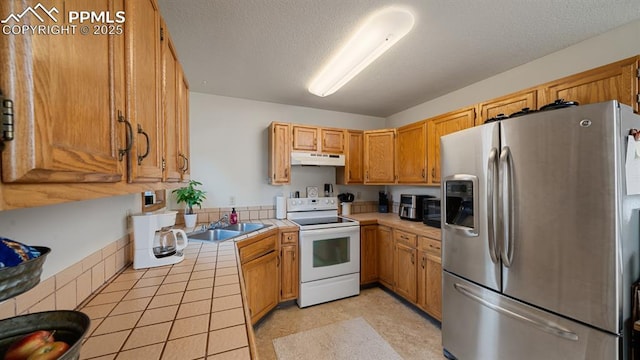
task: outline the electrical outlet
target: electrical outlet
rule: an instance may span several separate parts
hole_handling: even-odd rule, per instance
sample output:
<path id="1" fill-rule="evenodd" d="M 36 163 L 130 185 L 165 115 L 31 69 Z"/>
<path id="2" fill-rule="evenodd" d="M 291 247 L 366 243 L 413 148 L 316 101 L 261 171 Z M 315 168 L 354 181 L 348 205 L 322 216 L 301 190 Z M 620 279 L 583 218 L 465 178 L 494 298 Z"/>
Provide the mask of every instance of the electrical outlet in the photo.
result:
<path id="1" fill-rule="evenodd" d="M 229 201 L 229 205 L 235 205 L 236 203 L 236 201 L 235 196 L 230 196 Z"/>
<path id="2" fill-rule="evenodd" d="M 361 198 L 361 192 L 359 191 L 356 192 L 356 197 L 354 198 L 359 199 Z"/>

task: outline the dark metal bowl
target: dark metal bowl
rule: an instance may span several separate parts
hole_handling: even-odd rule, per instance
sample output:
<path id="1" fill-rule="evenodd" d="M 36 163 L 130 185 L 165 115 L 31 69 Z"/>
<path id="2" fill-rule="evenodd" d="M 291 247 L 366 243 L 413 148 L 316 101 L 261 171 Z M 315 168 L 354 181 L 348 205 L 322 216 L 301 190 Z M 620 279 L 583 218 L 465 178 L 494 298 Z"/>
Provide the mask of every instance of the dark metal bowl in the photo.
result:
<path id="1" fill-rule="evenodd" d="M 82 340 L 90 326 L 90 320 L 88 316 L 82 312 L 66 310 L 57 310 L 53 311 L 41 312 L 18 316 L 2 320 L 0 320 L 0 353 L 3 358 L 10 345 L 24 336 L 35 331 L 42 330 L 55 331 L 54 338 L 57 341 L 63 341 L 71 346 L 58 360 L 75 360 L 79 359 Z"/>
<path id="2" fill-rule="evenodd" d="M 43 265 L 46 257 L 51 250 L 46 247 L 32 246 L 40 252 L 40 256 L 24 262 L 16 266 L 0 268 L 0 302 L 23 293 L 31 289 L 39 283 Z"/>

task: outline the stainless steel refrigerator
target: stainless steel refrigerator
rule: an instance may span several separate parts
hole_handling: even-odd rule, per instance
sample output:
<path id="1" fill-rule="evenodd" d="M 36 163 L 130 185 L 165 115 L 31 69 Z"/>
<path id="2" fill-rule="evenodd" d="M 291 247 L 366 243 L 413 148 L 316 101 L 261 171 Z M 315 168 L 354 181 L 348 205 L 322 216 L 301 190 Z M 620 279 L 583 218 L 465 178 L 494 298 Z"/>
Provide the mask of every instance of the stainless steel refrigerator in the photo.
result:
<path id="1" fill-rule="evenodd" d="M 443 291 L 442 341 L 446 357 L 464 360 L 559 359 L 628 359 L 631 322 L 631 286 L 640 274 L 639 195 L 627 195 L 626 172 L 628 134 L 631 128 L 640 128 L 640 116 L 634 114 L 630 107 L 612 101 L 601 103 L 540 112 L 466 129 L 441 138 L 442 193 Z"/>

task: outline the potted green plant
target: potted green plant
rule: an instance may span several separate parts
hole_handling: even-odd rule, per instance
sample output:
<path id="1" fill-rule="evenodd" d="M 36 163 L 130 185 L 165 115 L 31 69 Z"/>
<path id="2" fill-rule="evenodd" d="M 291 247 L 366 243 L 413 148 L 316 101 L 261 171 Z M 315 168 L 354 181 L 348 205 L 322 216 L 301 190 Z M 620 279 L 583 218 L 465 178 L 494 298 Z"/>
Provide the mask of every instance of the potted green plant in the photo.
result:
<path id="1" fill-rule="evenodd" d="M 184 215 L 185 227 L 190 228 L 195 226 L 197 218 L 197 214 L 194 214 L 193 207 L 197 205 L 201 209 L 202 201 L 206 199 L 205 192 L 195 187 L 203 184 L 194 180 L 190 180 L 187 186 L 173 190 L 172 193 L 176 193 L 176 199 L 178 204 L 185 203 L 186 206 Z"/>

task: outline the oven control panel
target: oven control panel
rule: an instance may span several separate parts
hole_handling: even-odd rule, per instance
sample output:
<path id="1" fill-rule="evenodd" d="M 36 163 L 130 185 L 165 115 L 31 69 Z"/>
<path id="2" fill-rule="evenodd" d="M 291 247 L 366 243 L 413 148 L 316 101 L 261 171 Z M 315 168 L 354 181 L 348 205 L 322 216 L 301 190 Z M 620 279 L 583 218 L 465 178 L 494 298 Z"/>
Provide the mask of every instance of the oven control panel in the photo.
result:
<path id="1" fill-rule="evenodd" d="M 337 210 L 339 202 L 337 197 L 317 197 L 313 198 L 289 198 L 287 202 L 287 211 L 290 212 L 302 211 L 323 210 Z"/>

